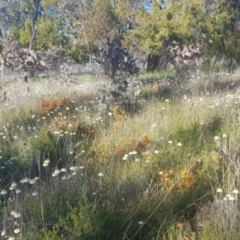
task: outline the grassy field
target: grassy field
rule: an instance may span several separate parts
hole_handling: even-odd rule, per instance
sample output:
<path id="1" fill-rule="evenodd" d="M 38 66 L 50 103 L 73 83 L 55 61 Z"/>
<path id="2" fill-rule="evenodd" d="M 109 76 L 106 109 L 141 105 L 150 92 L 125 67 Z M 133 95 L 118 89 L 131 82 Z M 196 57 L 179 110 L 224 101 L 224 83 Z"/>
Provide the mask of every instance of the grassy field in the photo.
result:
<path id="1" fill-rule="evenodd" d="M 143 239 L 184 240 L 196 239 L 203 240 L 240 239 L 240 219 L 238 198 L 240 163 L 240 118 L 239 71 L 232 72 L 204 73 L 199 71 L 180 80 L 174 76 L 174 72 L 143 74 L 130 80 L 130 88 L 117 100 L 112 97 L 114 91 L 107 80 L 87 75 L 77 76 L 73 79 L 48 78 L 33 80 L 27 85 L 22 82 L 9 83 L 2 87 L 0 111 L 0 188 L 1 206 L 0 217 L 1 221 L 0 230 L 2 239 L 52 239 L 115 240 Z"/>

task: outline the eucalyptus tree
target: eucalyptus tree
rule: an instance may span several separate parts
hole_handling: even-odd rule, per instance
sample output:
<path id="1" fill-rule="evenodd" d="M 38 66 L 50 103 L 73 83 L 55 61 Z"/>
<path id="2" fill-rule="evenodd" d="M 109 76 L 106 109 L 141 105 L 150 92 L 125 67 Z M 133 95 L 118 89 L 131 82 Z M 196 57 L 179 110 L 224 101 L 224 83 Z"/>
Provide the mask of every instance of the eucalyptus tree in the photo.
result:
<path id="1" fill-rule="evenodd" d="M 79 1 L 75 0 L 72 1 L 68 0 L 59 0 L 58 5 L 62 16 L 67 19 L 68 23 L 72 30 L 72 35 L 75 39 L 78 46 L 87 50 L 88 51 L 93 52 L 101 45 L 107 44 L 114 39 L 119 38 L 123 38 L 127 35 L 129 31 L 133 26 L 134 22 L 134 18 L 136 14 L 138 9 L 143 6 L 143 0 L 82 0 Z"/>
<path id="2" fill-rule="evenodd" d="M 128 45 L 126 37 L 134 27 L 135 21 L 135 17 L 139 9 L 144 7 L 145 0 L 97 0 L 79 1 L 59 0 L 58 5 L 62 15 L 67 21 L 72 31 L 71 35 L 74 40 L 74 44 L 79 48 L 88 53 L 94 55 L 94 59 L 101 65 L 107 75 L 111 77 L 113 81 L 116 81 L 116 73 L 119 69 L 122 72 L 134 73 L 138 71 L 133 60 L 126 48 L 131 46 Z M 115 46 L 116 41 L 121 42 L 121 46 Z"/>

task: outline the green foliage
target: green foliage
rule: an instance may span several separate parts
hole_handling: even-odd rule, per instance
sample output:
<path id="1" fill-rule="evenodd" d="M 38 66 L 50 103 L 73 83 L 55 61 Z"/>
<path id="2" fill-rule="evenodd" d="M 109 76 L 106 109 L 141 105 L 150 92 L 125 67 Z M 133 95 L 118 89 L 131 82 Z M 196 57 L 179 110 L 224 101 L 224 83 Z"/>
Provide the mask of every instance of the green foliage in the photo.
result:
<path id="1" fill-rule="evenodd" d="M 20 43 L 24 46 L 28 46 L 29 43 L 31 38 L 31 31 L 32 21 L 29 17 L 28 20 L 27 18 L 24 24 L 24 28 L 20 29 L 19 32 L 19 39 Z M 16 34 L 15 35 L 16 37 Z"/>
<path id="2" fill-rule="evenodd" d="M 36 35 L 34 45 L 35 49 L 44 51 L 58 45 L 67 46 L 68 54 L 77 62 L 85 61 L 86 57 L 86 52 L 95 52 L 98 47 L 104 43 L 113 41 L 113 39 L 120 38 L 124 40 L 124 45 L 130 48 L 134 47 L 142 50 L 146 53 L 152 55 L 158 54 L 163 50 L 174 40 L 185 44 L 200 43 L 205 47 L 205 54 L 210 56 L 223 55 L 232 58 L 239 59 L 239 47 L 238 34 L 234 29 L 234 20 L 238 10 L 233 9 L 233 2 L 224 0 L 214 1 L 210 4 L 203 0 L 182 0 L 180 1 L 168 0 L 167 9 L 161 10 L 158 2 L 153 1 L 151 11 L 145 11 L 142 7 L 143 1 L 126 0 L 122 1 L 118 0 L 114 1 L 109 0 L 83 1 L 80 8 L 71 9 L 71 15 L 66 9 L 62 9 L 60 5 L 65 5 L 70 6 L 66 0 L 59 1 L 53 0 L 44 0 L 40 2 L 41 16 L 39 14 L 36 26 Z M 31 23 L 34 10 L 34 5 L 32 1 L 28 0 L 24 0 L 22 4 L 15 9 L 13 9 L 15 5 L 11 5 L 3 22 L 9 18 L 10 26 L 10 30 L 14 33 L 15 38 L 20 40 L 23 46 L 28 46 L 31 36 Z M 84 51 L 77 50 L 74 44 L 69 39 L 69 35 L 76 40 L 76 44 Z M 18 19 L 12 19 L 15 13 Z M 3 1 L 4 8 L 7 2 Z M 9 23 L 5 23 L 6 27 Z"/>
<path id="3" fill-rule="evenodd" d="M 71 47 L 73 48 L 68 48 L 67 51 L 67 55 L 71 57 L 76 63 L 80 63 L 87 62 L 89 59 L 89 55 L 79 48 L 75 47 Z"/>
<path id="4" fill-rule="evenodd" d="M 228 57 L 236 56 L 238 51 L 237 45 L 238 47 L 237 39 L 232 30 L 231 26 L 234 14 L 234 12 L 230 5 L 223 0 L 219 1 L 216 3 L 212 3 L 210 7 L 206 8 L 205 1 L 188 0 L 190 1 L 169 1 L 169 5 L 164 11 L 154 7 L 152 12 L 139 11 L 136 18 L 137 27 L 131 31 L 127 38 L 129 42 L 147 53 L 152 55 L 157 54 L 166 47 L 174 40 L 183 43 L 189 44 L 199 42 L 203 43 L 206 47 L 206 53 L 209 55 L 220 54 L 230 56 Z"/>
<path id="5" fill-rule="evenodd" d="M 93 208 L 95 206 L 91 204 L 86 202 L 82 202 L 81 206 L 78 208 L 69 207 L 68 217 L 62 217 L 59 219 L 59 223 L 52 229 L 54 230 L 45 231 L 41 234 L 39 235 L 38 239 L 47 239 L 52 240 L 56 239 L 57 240 L 69 238 L 67 239 L 80 239 L 78 238 L 87 239 L 96 239 L 94 237 L 97 231 L 97 224 L 96 220 L 94 221 L 95 218 Z"/>
<path id="6" fill-rule="evenodd" d="M 235 12 L 232 8 L 230 4 L 223 0 L 222 0 L 217 3 L 212 5 L 211 9 L 209 11 L 209 15 L 208 19 L 212 24 L 210 31 L 206 31 L 207 39 L 209 43 L 206 48 L 206 53 L 212 56 L 216 55 L 225 56 L 232 58 L 236 58 L 236 55 L 238 55 L 238 44 L 237 37 L 234 33 L 232 28 L 233 20 Z"/>
<path id="7" fill-rule="evenodd" d="M 59 20 L 56 16 L 50 17 L 40 17 L 36 25 L 36 38 L 34 42 L 34 45 L 37 50 L 42 50 L 42 51 L 50 49 L 55 46 L 63 45 L 64 43 L 64 39 L 60 32 L 61 31 L 63 31 L 63 28 L 61 20 Z M 31 26 L 32 22 L 30 18 L 25 21 L 25 26 L 19 30 L 19 39 L 21 44 L 27 47 L 29 43 L 31 38 Z"/>
<path id="8" fill-rule="evenodd" d="M 38 234 L 37 239 L 46 239 L 55 240 L 67 239 L 74 240 L 80 238 L 86 240 L 103 239 L 110 240 L 116 238 L 121 238 L 122 235 L 121 228 L 125 230 L 125 235 L 129 236 L 133 236 L 138 230 L 137 217 L 143 217 L 144 213 L 142 216 L 136 216 L 133 223 L 127 218 L 129 213 L 127 211 L 119 209 L 108 208 L 95 201 L 91 201 L 83 197 L 78 207 L 73 207 L 69 206 L 67 216 L 63 217 L 60 217 L 58 223 L 50 230 L 45 230 Z M 141 232 L 140 234 L 136 234 L 136 239 L 141 236 Z M 149 230 L 151 228 L 146 226 Z M 144 209 L 140 210 L 144 212 Z"/>
<path id="9" fill-rule="evenodd" d="M 159 50 L 167 46 L 172 40 L 176 40 L 182 42 L 194 42 L 197 38 L 201 32 L 200 26 L 204 20 L 206 22 L 206 13 L 204 13 L 204 1 L 191 0 L 186 3 L 181 2 L 183 1 L 170 1 L 169 6 L 166 10 L 161 10 L 155 7 L 152 12 L 146 12 L 140 9 L 136 18 L 137 27 L 131 31 L 129 37 L 137 47 L 143 50 L 149 54 L 157 54 Z"/>
<path id="10" fill-rule="evenodd" d="M 115 39 L 122 39 L 126 35 L 129 30 L 127 26 L 129 23 L 132 24 L 133 15 L 140 4 L 133 1 L 126 1 L 128 0 L 121 1 L 101 0 L 97 0 L 93 2 L 89 1 L 83 5 L 85 6 L 77 11 L 75 17 L 77 17 L 79 24 L 74 24 L 73 28 L 75 29 L 78 38 L 77 42 L 79 46 L 90 51 L 95 51 L 97 46 L 104 44 L 109 43 Z M 72 25 L 75 21 L 75 19 L 72 19 Z"/>
<path id="11" fill-rule="evenodd" d="M 46 18 L 39 18 L 39 20 L 36 27 L 37 34 L 36 37 L 35 46 L 36 44 L 36 49 L 43 50 L 51 49 L 52 47 L 61 45 L 61 37 L 59 32 L 61 29 L 61 24 L 57 18 L 58 17 L 48 17 Z"/>
<path id="12" fill-rule="evenodd" d="M 96 45 L 103 40 L 108 39 L 113 40 L 117 34 L 116 29 L 117 19 L 112 6 L 110 0 L 104 0 L 102 1 L 98 0 L 93 3 L 88 2 L 88 7 L 86 7 L 85 11 L 79 10 L 78 14 L 78 18 L 84 20 L 81 22 L 81 26 L 79 30 L 79 35 L 78 44 L 85 47 L 87 49 L 92 49 Z M 80 32 L 80 29 L 84 30 Z"/>
<path id="13" fill-rule="evenodd" d="M 53 0 L 45 0 L 40 2 L 40 7 L 41 11 L 45 13 L 41 15 L 43 16 L 38 16 L 35 28 L 36 30 L 36 35 L 34 41 L 34 49 L 44 51 L 52 48 L 55 46 L 61 46 L 65 45 L 69 42 L 64 35 L 65 32 L 70 30 L 66 26 L 65 19 L 59 17 L 59 13 L 57 10 L 57 1 Z M 23 15 L 24 23 L 23 25 L 19 24 L 15 24 L 11 26 L 11 32 L 13 32 L 15 39 L 19 40 L 24 47 L 28 47 L 32 36 L 32 16 L 34 12 L 34 6 L 31 1 L 26 0 L 23 2 L 25 10 L 22 15 Z M 25 11 L 29 14 L 25 16 Z"/>

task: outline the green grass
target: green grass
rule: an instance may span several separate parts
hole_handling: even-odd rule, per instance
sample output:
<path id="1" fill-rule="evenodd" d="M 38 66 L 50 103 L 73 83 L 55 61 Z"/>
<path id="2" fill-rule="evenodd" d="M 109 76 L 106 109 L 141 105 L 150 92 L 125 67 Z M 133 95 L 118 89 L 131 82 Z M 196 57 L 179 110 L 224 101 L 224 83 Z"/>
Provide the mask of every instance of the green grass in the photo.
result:
<path id="1" fill-rule="evenodd" d="M 165 78 L 170 78 L 175 76 L 175 70 L 167 70 L 169 71 L 164 71 L 158 72 L 160 71 L 152 72 L 146 72 L 140 75 L 140 80 L 142 80 L 146 82 L 151 83 L 157 80 L 159 80 Z"/>
<path id="2" fill-rule="evenodd" d="M 146 80 L 146 85 L 140 86 L 141 92 L 137 99 L 129 97 L 139 104 L 138 110 L 129 113 L 121 102 L 115 105 L 109 99 L 105 112 L 98 110 L 100 94 L 97 90 L 105 80 L 98 81 L 88 76 L 83 76 L 77 86 L 48 79 L 40 79 L 30 84 L 30 94 L 26 95 L 20 90 L 17 82 L 6 91 L 17 94 L 9 97 L 6 108 L 1 108 L 0 131 L 1 216 L 2 224 L 0 230 L 7 240 L 11 235 L 21 239 L 138 239 L 202 239 L 239 239 L 239 206 L 237 194 L 231 191 L 239 188 L 239 136 L 240 132 L 239 117 L 239 99 L 235 89 L 230 93 L 229 89 L 216 93 L 203 93 L 197 89 L 207 82 L 206 74 L 194 85 L 189 75 L 189 80 L 171 87 L 172 98 L 161 95 L 152 83 L 160 78 L 172 76 L 173 72 L 140 75 L 140 81 Z M 223 72 L 221 82 L 228 75 Z M 21 214 L 17 219 L 13 210 Z M 233 73 L 226 81 L 235 78 Z M 221 188 L 223 192 L 218 194 L 217 188 Z M 150 94 L 146 98 L 146 87 Z M 7 191 L 5 195 L 3 189 Z"/>

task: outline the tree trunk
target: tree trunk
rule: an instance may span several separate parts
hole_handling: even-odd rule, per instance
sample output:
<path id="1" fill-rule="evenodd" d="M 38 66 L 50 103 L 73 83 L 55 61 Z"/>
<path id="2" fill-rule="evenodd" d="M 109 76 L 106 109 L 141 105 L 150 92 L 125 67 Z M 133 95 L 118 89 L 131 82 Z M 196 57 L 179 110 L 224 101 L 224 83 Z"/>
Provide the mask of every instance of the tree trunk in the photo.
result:
<path id="1" fill-rule="evenodd" d="M 36 35 L 36 31 L 35 27 L 38 16 L 38 12 L 40 4 L 40 1 L 42 0 L 33 0 L 34 4 L 35 11 L 32 21 L 32 34 L 29 45 L 29 50 L 32 50 L 34 40 Z"/>

